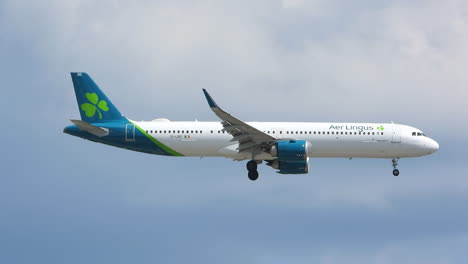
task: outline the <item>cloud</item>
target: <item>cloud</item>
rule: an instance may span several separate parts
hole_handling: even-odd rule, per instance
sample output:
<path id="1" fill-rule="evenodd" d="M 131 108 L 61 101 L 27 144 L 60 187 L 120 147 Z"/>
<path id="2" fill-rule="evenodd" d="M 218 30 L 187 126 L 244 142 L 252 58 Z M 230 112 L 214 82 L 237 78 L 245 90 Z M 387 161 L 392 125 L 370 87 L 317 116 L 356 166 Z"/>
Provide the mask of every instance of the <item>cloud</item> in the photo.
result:
<path id="1" fill-rule="evenodd" d="M 206 87 L 227 110 L 245 120 L 330 121 L 387 121 L 392 120 L 432 129 L 430 136 L 443 137 L 446 127 L 467 116 L 464 100 L 468 94 L 464 86 L 468 81 L 463 73 L 467 62 L 466 44 L 468 37 L 464 29 L 467 19 L 468 5 L 461 1 L 449 1 L 443 5 L 433 0 L 423 4 L 398 1 L 390 4 L 370 5 L 365 1 L 342 6 L 336 1 L 315 1 L 311 2 L 291 1 L 275 2 L 261 1 L 250 4 L 206 1 L 177 3 L 172 1 L 134 2 L 53 1 L 47 6 L 37 2 L 27 3 L 6 0 L 3 5 L 2 31 L 6 37 L 3 52 L 20 54 L 12 67 L 3 61 L 4 73 L 16 68 L 14 74 L 27 70 L 35 83 L 31 85 L 20 75 L 16 79 L 28 89 L 29 96 L 23 98 L 33 105 L 44 93 L 44 89 L 32 89 L 37 86 L 52 90 L 64 102 L 47 104 L 37 110 L 38 116 L 60 128 L 56 113 L 64 113 L 64 119 L 78 115 L 67 71 L 87 70 L 126 115 L 135 119 L 151 119 L 160 115 L 176 119 L 200 119 L 217 120 L 207 107 L 199 88 Z M 388 195 L 393 191 L 373 181 L 374 189 L 364 192 L 349 190 L 324 192 L 322 188 L 315 188 L 315 200 L 307 202 L 348 200 L 377 207 L 388 206 Z M 454 186 L 434 181 L 424 188 L 431 190 L 441 186 L 449 190 Z M 149 191 L 131 199 L 153 201 Z M 408 186 L 408 193 L 418 186 L 416 182 Z M 294 203 L 301 198 L 294 195 L 289 198 Z M 61 79 L 51 81 L 51 73 Z M 325 12 L 315 13 L 318 5 Z M 183 198 L 177 205 L 184 204 L 188 199 Z M 281 182 L 275 188 L 281 189 Z"/>
<path id="2" fill-rule="evenodd" d="M 45 6 L 38 3 L 32 4 L 35 12 L 13 1 L 7 1 L 4 5 L 7 12 L 6 20 L 13 23 L 11 34 L 19 35 L 23 42 L 34 43 L 39 52 L 34 55 L 49 60 L 56 69 L 86 70 L 96 77 L 98 82 L 117 97 L 129 116 L 149 119 L 158 114 L 178 118 L 192 118 L 169 110 L 172 104 L 193 106 L 204 118 L 211 117 L 205 106 L 199 88 L 209 88 L 216 97 L 234 112 L 249 120 L 247 113 L 255 112 L 254 119 L 269 119 L 269 113 L 284 120 L 294 108 L 298 120 L 315 121 L 334 120 L 371 121 L 392 119 L 409 123 L 416 118 L 426 127 L 435 119 L 442 121 L 453 115 L 466 117 L 467 113 L 463 99 L 468 95 L 464 87 L 468 81 L 465 72 L 468 55 L 465 50 L 468 38 L 465 31 L 467 6 L 463 1 L 449 1 L 443 5 L 436 1 L 430 1 L 423 4 L 397 1 L 391 4 L 366 7 L 367 1 L 358 2 L 350 6 L 334 1 L 324 5 L 322 0 L 306 3 L 299 1 L 284 1 L 279 5 L 264 1 L 250 3 L 248 8 L 241 2 L 235 3 L 206 1 L 177 3 L 168 1 L 122 3 L 124 2 L 57 1 Z M 236 102 L 251 102 L 241 109 L 237 103 L 230 104 L 228 98 L 236 98 Z M 122 100 L 130 91 L 134 96 L 134 101 Z M 299 7 L 302 12 L 289 12 L 290 7 Z M 338 106 L 351 111 L 336 111 Z M 345 13 L 347 7 L 356 12 Z M 322 12 L 316 15 L 317 5 Z M 312 117 L 303 112 L 315 113 Z"/>
<path id="3" fill-rule="evenodd" d="M 6 0 L 0 5 L 0 67 L 3 78 L 2 90 L 3 144 L 1 148 L 3 183 L 0 187 L 0 207 L 5 214 L 0 229 L 4 235 L 2 256 L 6 261 L 23 256 L 24 263 L 32 262 L 22 252 L 30 248 L 35 259 L 49 260 L 60 250 L 77 262 L 88 256 L 108 262 L 117 262 L 167 260 L 219 262 L 231 257 L 233 262 L 266 262 L 283 261 L 335 263 L 352 260 L 361 263 L 383 263 L 413 261 L 457 263 L 467 255 L 457 245 L 466 244 L 466 194 L 467 188 L 465 150 L 466 109 L 467 25 L 468 5 L 463 1 L 352 1 L 190 1 L 74 1 L 24 2 Z M 68 71 L 88 71 L 124 114 L 135 119 L 150 119 L 161 116 L 179 120 L 217 120 L 206 104 L 200 88 L 208 88 L 219 104 L 241 119 L 264 121 L 396 121 L 420 127 L 441 142 L 441 150 L 433 156 L 400 161 L 401 177 L 392 177 L 390 161 L 312 159 L 310 175 L 294 176 L 277 175 L 271 168 L 261 166 L 261 178 L 255 185 L 247 180 L 244 164 L 224 159 L 174 159 L 124 151 L 70 137 L 60 133 L 68 118 L 79 117 Z"/>

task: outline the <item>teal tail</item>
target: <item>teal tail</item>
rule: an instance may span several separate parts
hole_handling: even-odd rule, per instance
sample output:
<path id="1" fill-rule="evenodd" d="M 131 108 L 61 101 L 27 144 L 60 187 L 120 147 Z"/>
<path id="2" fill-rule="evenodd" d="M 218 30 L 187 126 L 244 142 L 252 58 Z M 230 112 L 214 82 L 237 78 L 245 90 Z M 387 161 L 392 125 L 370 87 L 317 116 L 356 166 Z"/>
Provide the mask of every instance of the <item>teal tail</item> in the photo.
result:
<path id="1" fill-rule="evenodd" d="M 99 88 L 86 72 L 72 72 L 71 75 L 82 120 L 88 123 L 105 123 L 126 120 L 119 111 Z"/>

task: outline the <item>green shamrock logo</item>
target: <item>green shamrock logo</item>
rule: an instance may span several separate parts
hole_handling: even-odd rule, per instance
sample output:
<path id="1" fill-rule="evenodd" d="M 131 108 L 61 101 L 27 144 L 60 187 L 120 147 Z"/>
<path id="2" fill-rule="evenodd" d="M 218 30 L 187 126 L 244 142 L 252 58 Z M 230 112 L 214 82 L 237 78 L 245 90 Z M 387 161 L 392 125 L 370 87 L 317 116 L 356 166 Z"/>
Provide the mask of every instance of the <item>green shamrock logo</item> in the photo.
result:
<path id="1" fill-rule="evenodd" d="M 107 112 L 109 109 L 107 105 L 107 102 L 103 100 L 99 101 L 98 95 L 95 93 L 86 93 L 85 95 L 86 97 L 90 103 L 85 103 L 81 104 L 81 110 L 85 111 L 86 116 L 88 117 L 92 117 L 96 114 L 96 110 L 100 119 L 102 119 L 102 115 L 101 110 Z"/>
<path id="2" fill-rule="evenodd" d="M 380 125 L 382 126 L 377 127 L 378 130 L 383 131 L 384 131 L 384 126 Z"/>

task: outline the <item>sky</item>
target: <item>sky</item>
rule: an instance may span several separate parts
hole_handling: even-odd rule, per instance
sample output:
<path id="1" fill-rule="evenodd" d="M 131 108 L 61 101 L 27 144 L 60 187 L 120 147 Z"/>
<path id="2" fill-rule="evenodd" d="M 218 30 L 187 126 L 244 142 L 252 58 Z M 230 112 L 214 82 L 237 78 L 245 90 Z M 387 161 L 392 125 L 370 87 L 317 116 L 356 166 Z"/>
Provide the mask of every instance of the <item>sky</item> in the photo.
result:
<path id="1" fill-rule="evenodd" d="M 460 0 L 391 1 L 375 0 L 340 1 L 336 0 L 178 1 L 101 1 L 79 0 L 24 1 L 2 0 L 0 4 L 0 70 L 2 101 L 0 110 L 2 139 L 0 150 L 0 263 L 286 263 L 463 263 L 468 257 L 468 161 L 466 157 L 468 120 L 466 100 L 468 96 L 468 2 Z M 161 157 L 109 147 L 62 134 L 62 129 L 79 115 L 70 75 L 72 71 L 88 72 L 122 113 L 133 120 L 149 120 L 162 117 L 172 120 L 218 121 L 207 105 L 201 89 L 205 87 L 224 109 L 245 121 L 285 121 L 394 122 L 417 127 L 439 142 L 440 150 L 431 156 L 400 160 L 400 177 L 392 177 L 391 160 L 367 159 L 311 159 L 309 175 L 281 175 L 263 165 L 259 167 L 260 179 L 254 183 L 247 179 L 244 163 L 222 158 L 187 158 Z"/>

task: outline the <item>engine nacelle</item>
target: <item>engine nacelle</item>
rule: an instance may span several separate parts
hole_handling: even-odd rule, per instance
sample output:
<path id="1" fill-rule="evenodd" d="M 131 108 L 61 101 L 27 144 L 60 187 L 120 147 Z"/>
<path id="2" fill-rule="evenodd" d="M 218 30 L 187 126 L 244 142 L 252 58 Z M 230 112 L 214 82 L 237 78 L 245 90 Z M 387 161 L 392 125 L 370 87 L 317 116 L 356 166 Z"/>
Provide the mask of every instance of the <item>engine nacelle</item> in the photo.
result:
<path id="1" fill-rule="evenodd" d="M 271 148 L 270 153 L 273 156 L 279 158 L 270 162 L 266 164 L 280 171 L 277 173 L 287 174 L 299 174 L 308 173 L 309 169 L 308 156 L 307 158 L 308 145 L 307 141 L 301 140 L 290 140 L 286 141 L 282 141 L 278 142 Z"/>
<path id="2" fill-rule="evenodd" d="M 276 157 L 280 160 L 289 161 L 293 161 L 306 160 L 307 156 L 307 142 L 304 140 L 290 140 L 286 141 L 282 141 L 278 142 L 271 148 L 270 153 L 272 156 Z"/>
<path id="3" fill-rule="evenodd" d="M 307 160 L 299 161 L 286 161 L 274 160 L 266 164 L 268 165 L 275 169 L 279 169 L 278 173 L 283 174 L 305 174 L 309 172 L 309 158 L 305 159 Z"/>

